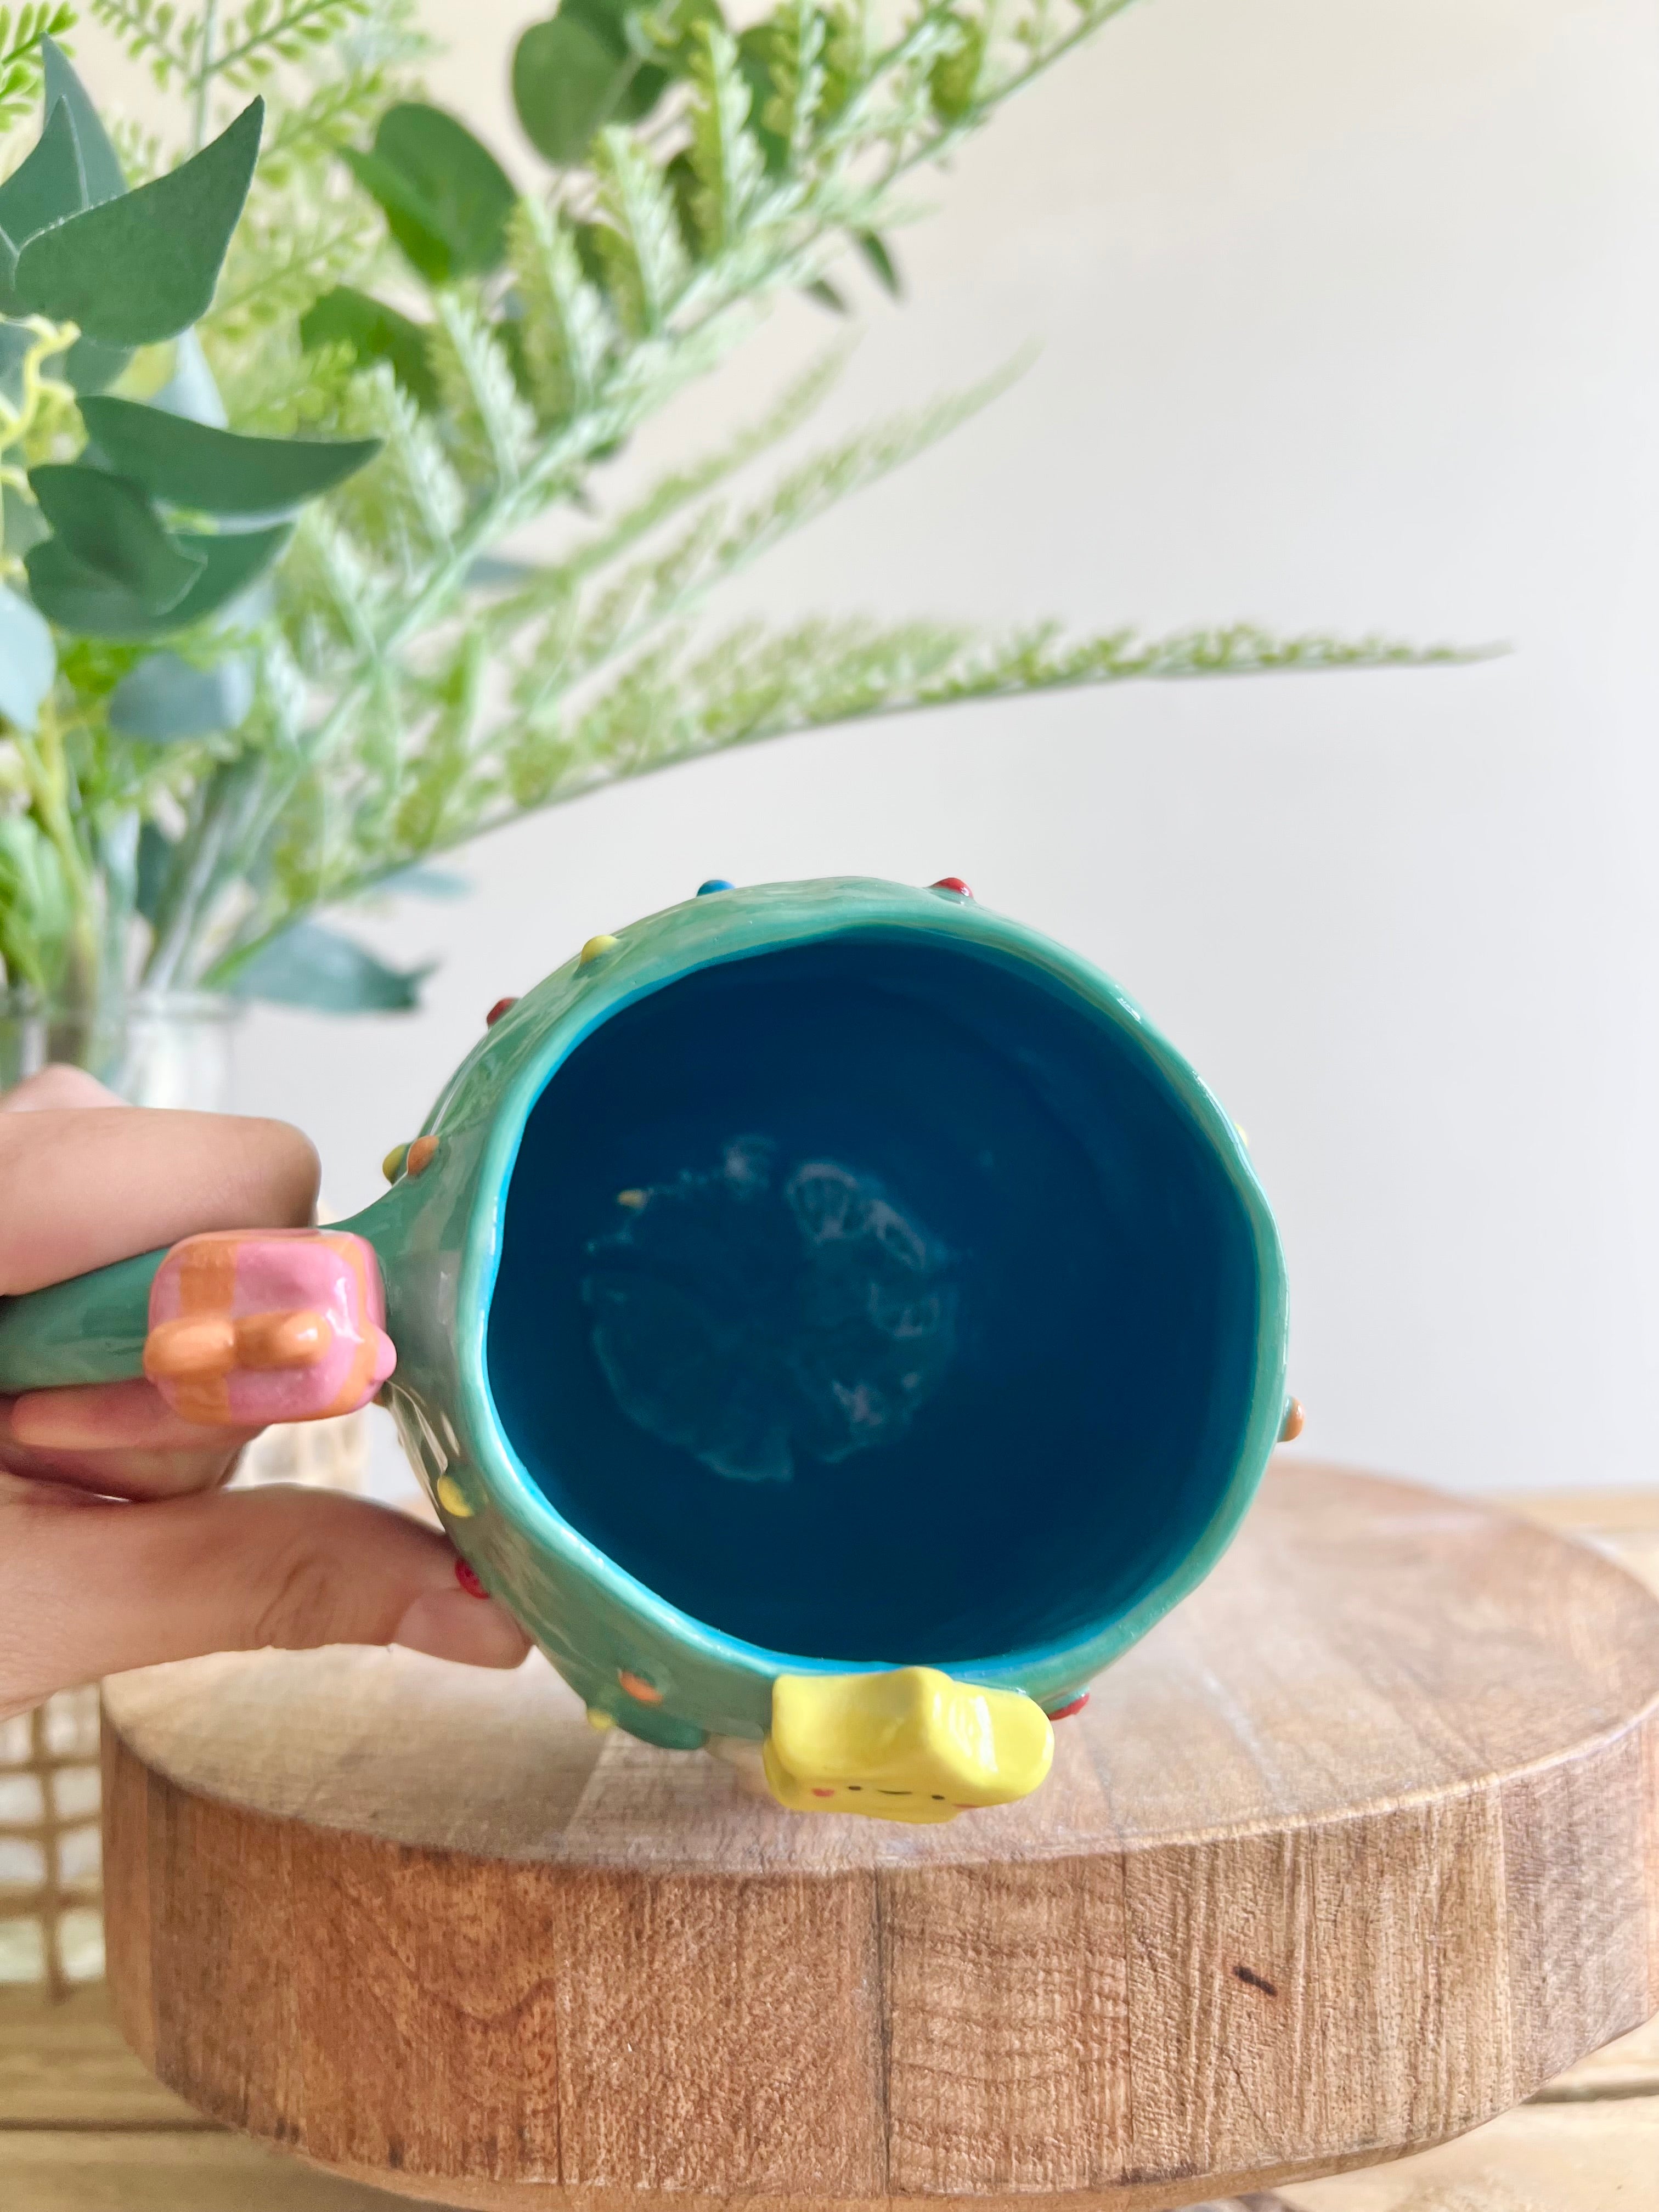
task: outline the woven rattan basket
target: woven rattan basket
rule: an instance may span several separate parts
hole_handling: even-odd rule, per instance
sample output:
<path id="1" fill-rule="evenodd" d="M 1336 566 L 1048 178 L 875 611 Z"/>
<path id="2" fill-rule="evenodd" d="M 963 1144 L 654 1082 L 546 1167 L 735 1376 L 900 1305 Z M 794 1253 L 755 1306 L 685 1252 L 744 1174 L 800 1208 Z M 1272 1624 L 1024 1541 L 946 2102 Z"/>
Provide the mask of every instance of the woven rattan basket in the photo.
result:
<path id="1" fill-rule="evenodd" d="M 55 1998 L 103 1974 L 98 1693 L 90 1687 L 58 1694 L 30 1713 L 0 1723 L 0 1984 L 40 1985 Z M 365 1487 L 369 1458 L 369 1417 L 361 1413 L 339 1420 L 270 1430 L 248 1449 L 236 1478 L 238 1484 L 283 1481 L 351 1490 Z"/>

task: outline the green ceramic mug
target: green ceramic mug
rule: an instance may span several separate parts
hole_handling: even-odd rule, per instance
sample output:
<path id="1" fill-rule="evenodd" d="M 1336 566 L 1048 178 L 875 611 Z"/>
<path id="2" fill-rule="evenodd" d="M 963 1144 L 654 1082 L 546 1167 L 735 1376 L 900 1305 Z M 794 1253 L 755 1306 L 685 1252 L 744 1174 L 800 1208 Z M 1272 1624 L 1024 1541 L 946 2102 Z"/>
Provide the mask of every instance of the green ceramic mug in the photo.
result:
<path id="1" fill-rule="evenodd" d="M 1273 1221 L 1236 1129 L 1189 1066 L 1105 975 L 947 882 L 927 889 L 838 878 L 736 890 L 724 884 L 589 945 L 493 1023 L 410 1145 L 390 1158 L 388 1193 L 339 1230 L 199 1238 L 0 1305 L 0 1391 L 149 1375 L 193 1419 L 246 1420 L 335 1413 L 379 1391 L 466 1565 L 526 1626 L 601 1725 L 688 1750 L 714 1739 L 764 1746 L 768 1779 L 785 1804 L 927 1820 L 1025 1793 L 1048 1768 L 1051 1722 L 1210 1569 L 1236 1529 L 1286 1419 L 1285 1272 Z"/>

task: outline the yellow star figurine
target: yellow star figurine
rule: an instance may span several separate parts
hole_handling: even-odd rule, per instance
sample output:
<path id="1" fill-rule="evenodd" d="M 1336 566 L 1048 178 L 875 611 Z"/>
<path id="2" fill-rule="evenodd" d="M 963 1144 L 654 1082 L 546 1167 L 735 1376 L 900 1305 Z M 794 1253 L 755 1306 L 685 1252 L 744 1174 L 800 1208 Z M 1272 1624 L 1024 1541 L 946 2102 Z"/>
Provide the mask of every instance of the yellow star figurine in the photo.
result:
<path id="1" fill-rule="evenodd" d="M 933 1668 L 913 1667 L 874 1674 L 780 1677 L 774 1685 L 772 1731 L 763 1747 L 767 1783 L 777 1802 L 790 1810 L 849 1813 L 915 1824 L 948 1821 L 962 1810 L 1011 1802 L 1031 1794 L 1047 1777 L 1053 1757 L 1053 1728 L 1041 1707 L 1022 1693 L 964 1684 Z"/>

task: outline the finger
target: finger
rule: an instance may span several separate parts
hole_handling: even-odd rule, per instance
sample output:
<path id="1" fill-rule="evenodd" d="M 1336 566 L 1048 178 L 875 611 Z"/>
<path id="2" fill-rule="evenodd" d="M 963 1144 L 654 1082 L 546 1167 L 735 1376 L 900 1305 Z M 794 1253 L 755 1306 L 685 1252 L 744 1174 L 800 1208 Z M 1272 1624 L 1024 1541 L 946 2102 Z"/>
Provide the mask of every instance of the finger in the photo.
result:
<path id="1" fill-rule="evenodd" d="M 278 1121 L 187 1112 L 95 1107 L 62 1111 L 38 1110 L 0 1115 L 0 1188 L 7 1195 L 0 1231 L 0 1296 L 18 1294 L 202 1231 L 306 1224 L 311 1219 L 317 1193 L 318 1164 L 314 1150 L 299 1132 Z"/>
<path id="2" fill-rule="evenodd" d="M 21 1394 L 9 1402 L 0 1399 L 0 1441 L 49 1451 L 96 1452 L 137 1447 L 203 1454 L 205 1446 L 233 1449 L 258 1431 L 211 1431 L 176 1414 L 149 1381 L 137 1379 L 111 1384 L 64 1387 Z"/>
<path id="3" fill-rule="evenodd" d="M 106 1386 L 69 1388 L 0 1400 L 0 1468 L 25 1479 L 71 1486 L 94 1496 L 137 1499 L 169 1497 L 215 1487 L 227 1478 L 255 1430 L 205 1430 L 173 1415 L 149 1383 L 137 1381 Z"/>
<path id="4" fill-rule="evenodd" d="M 118 1098 L 84 1070 L 63 1064 L 52 1064 L 0 1096 L 0 1111 L 18 1113 L 46 1109 L 60 1110 L 96 1106 L 107 1108 L 120 1104 Z"/>
<path id="5" fill-rule="evenodd" d="M 392 1643 L 471 1665 L 516 1667 L 529 1642 L 505 1610 L 467 1594 L 456 1580 L 454 1555 L 444 1536 L 393 1510 L 331 1492 L 277 1487 L 139 1504 L 57 1501 L 43 1492 L 13 1504 L 0 1560 L 0 1712 L 103 1674 L 219 1650 Z"/>

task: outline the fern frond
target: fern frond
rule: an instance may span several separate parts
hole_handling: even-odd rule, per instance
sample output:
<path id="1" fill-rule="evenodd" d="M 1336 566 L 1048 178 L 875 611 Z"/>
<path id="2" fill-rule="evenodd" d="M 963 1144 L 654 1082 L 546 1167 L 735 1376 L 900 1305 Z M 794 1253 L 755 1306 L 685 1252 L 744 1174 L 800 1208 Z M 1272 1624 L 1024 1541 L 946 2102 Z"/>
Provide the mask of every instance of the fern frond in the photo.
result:
<path id="1" fill-rule="evenodd" d="M 428 356 L 453 428 L 457 459 L 466 476 L 489 482 L 497 489 L 511 487 L 520 477 L 534 447 L 536 425 L 518 390 L 512 368 L 501 344 L 477 308 L 452 294 L 438 301 L 438 323 L 428 342 Z"/>
<path id="2" fill-rule="evenodd" d="M 561 423 L 592 404 L 613 331 L 601 294 L 585 278 L 574 240 L 562 216 L 538 198 L 520 200 L 509 220 L 508 259 L 519 292 L 524 354 L 532 395 L 541 420 L 549 426 Z"/>
<path id="3" fill-rule="evenodd" d="M 42 72 L 40 41 L 46 35 L 62 40 L 73 28 L 76 20 L 75 9 L 65 0 L 29 0 L 19 9 L 0 6 L 0 137 L 33 111 L 40 96 Z"/>
<path id="4" fill-rule="evenodd" d="M 727 33 L 715 22 L 701 24 L 692 71 L 693 94 L 690 110 L 690 143 L 689 156 L 696 184 L 693 202 L 694 218 L 706 250 L 718 252 L 738 238 L 765 172 L 759 145 L 747 127 L 751 96 L 738 67 L 736 45 Z"/>
<path id="5" fill-rule="evenodd" d="M 827 74 L 823 58 L 826 38 L 826 20 L 815 0 L 793 0 L 779 17 L 779 32 L 772 74 L 774 91 L 760 121 L 788 145 L 792 167 L 799 168 L 807 157 L 815 123 L 826 93 Z"/>
<path id="6" fill-rule="evenodd" d="M 359 280 L 378 260 L 381 227 L 359 199 L 341 198 L 317 204 L 304 195 L 265 197 L 245 217 L 236 234 L 212 308 L 203 325 L 204 337 L 228 347 L 239 346 L 280 325 L 295 325 L 320 296 L 335 284 Z"/>
<path id="7" fill-rule="evenodd" d="M 623 130 L 611 125 L 600 133 L 594 163 L 599 216 L 599 245 L 610 279 L 610 289 L 625 327 L 635 336 L 659 334 L 687 275 L 686 255 L 672 198 L 655 165 Z"/>
<path id="8" fill-rule="evenodd" d="M 382 446 L 377 459 L 343 486 L 334 507 L 355 538 L 384 547 L 406 578 L 412 580 L 452 554 L 466 512 L 465 489 L 446 456 L 439 435 L 383 364 L 353 381 L 348 405 L 330 428 L 337 434 L 375 437 Z"/>
<path id="9" fill-rule="evenodd" d="M 371 14 L 372 0 L 250 0 L 240 14 L 224 18 L 212 49 L 200 52 L 196 66 L 200 79 L 221 80 L 239 89 L 247 89 L 272 74 L 281 64 L 301 61 L 344 38 L 353 25 Z M 96 5 L 139 5 L 143 0 L 94 0 Z"/>
<path id="10" fill-rule="evenodd" d="M 848 359 L 848 349 L 839 347 L 824 354 L 785 392 L 768 414 L 687 469 L 672 471 L 662 477 L 639 500 L 617 514 L 601 532 L 586 540 L 546 574 L 557 576 L 561 590 L 606 567 L 632 546 L 798 429 L 816 410 L 840 378 Z"/>

